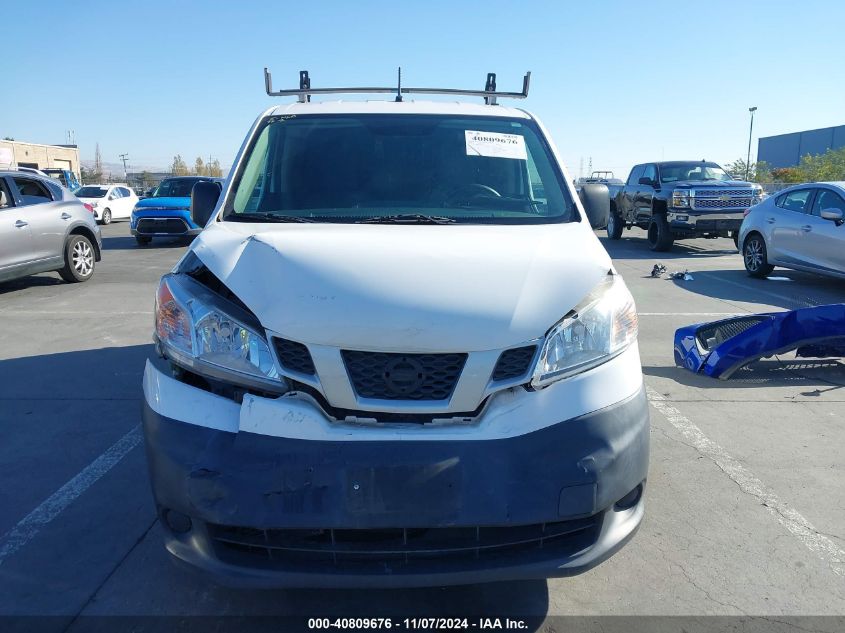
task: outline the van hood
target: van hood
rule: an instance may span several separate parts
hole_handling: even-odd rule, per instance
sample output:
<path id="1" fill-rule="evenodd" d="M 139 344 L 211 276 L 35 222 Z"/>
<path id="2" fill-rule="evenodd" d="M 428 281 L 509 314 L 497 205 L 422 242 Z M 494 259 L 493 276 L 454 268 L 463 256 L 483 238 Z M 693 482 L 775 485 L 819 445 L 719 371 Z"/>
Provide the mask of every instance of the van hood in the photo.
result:
<path id="1" fill-rule="evenodd" d="M 437 225 L 248 224 L 218 221 L 202 232 L 191 248 L 203 263 L 235 293 L 271 332 L 307 344 L 376 351 L 440 352 L 500 349 L 542 337 L 612 269 L 611 260 L 586 222 L 533 226 Z"/>
<path id="2" fill-rule="evenodd" d="M 186 209 L 190 208 L 191 201 L 190 197 L 153 197 L 141 199 L 135 205 L 135 209 L 156 208 Z"/>

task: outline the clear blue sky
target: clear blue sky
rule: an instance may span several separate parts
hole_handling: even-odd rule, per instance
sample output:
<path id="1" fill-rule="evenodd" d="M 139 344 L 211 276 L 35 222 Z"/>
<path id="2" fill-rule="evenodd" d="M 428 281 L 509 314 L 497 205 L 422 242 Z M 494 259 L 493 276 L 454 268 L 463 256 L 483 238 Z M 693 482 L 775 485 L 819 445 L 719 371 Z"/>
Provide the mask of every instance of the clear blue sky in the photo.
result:
<path id="1" fill-rule="evenodd" d="M 405 85 L 482 88 L 486 71 L 497 72 L 500 90 L 520 89 L 523 72 L 532 70 L 531 95 L 522 105 L 537 114 L 549 128 L 572 174 L 577 177 L 581 159 L 596 169 L 614 169 L 619 176 L 637 161 L 699 157 L 724 162 L 745 156 L 749 123 L 748 106 L 757 105 L 753 150 L 757 137 L 845 123 L 845 3 L 836 1 L 766 2 L 593 2 L 405 1 L 310 2 L 196 2 L 145 0 L 141 2 L 13 2 L 3 7 L 3 23 L 4 79 L 0 94 L 0 135 L 40 143 L 64 143 L 66 130 L 74 129 L 83 160 L 92 158 L 98 141 L 105 161 L 117 163 L 119 153 L 128 152 L 131 164 L 166 167 L 178 152 L 188 161 L 211 155 L 229 166 L 254 116 L 275 101 L 264 94 L 262 68 L 269 65 L 276 87 L 295 87 L 300 69 L 309 69 L 313 86 L 393 84 L 397 65 L 402 65 Z"/>

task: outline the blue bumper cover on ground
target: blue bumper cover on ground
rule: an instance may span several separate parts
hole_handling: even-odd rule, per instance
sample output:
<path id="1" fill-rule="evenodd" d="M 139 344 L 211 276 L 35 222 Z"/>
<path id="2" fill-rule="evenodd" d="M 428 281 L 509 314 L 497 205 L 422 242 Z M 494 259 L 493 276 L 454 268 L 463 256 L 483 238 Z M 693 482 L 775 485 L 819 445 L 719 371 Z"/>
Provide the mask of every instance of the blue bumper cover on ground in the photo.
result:
<path id="1" fill-rule="evenodd" d="M 717 321 L 686 326 L 676 330 L 674 342 L 674 356 L 676 364 L 693 372 L 726 380 L 740 368 L 758 359 L 795 350 L 798 357 L 819 358 L 845 356 L 845 304 L 832 304 L 789 311 L 733 317 Z"/>

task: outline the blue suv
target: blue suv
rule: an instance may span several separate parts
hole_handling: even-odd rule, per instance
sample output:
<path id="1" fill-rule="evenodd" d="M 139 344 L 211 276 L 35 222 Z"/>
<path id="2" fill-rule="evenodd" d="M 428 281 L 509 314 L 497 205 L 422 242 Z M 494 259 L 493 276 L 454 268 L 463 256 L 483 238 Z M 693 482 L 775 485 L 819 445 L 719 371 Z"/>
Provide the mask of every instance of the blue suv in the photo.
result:
<path id="1" fill-rule="evenodd" d="M 199 234 L 203 227 L 196 225 L 191 218 L 190 211 L 192 187 L 198 182 L 203 181 L 215 182 L 222 185 L 223 179 L 197 176 L 167 178 L 162 181 L 150 197 L 140 200 L 132 211 L 130 229 L 139 245 L 148 245 L 154 237 L 190 237 Z"/>

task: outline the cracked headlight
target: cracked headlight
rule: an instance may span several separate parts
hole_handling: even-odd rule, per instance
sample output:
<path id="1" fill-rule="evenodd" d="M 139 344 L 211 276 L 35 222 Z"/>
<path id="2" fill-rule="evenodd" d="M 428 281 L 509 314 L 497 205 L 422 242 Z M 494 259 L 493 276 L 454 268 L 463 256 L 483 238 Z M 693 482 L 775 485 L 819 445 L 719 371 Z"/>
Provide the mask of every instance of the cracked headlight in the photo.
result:
<path id="1" fill-rule="evenodd" d="M 167 275 L 161 280 L 156 299 L 155 322 L 156 338 L 166 355 L 176 363 L 199 374 L 246 386 L 278 389 L 284 385 L 280 378 L 267 342 L 258 325 L 250 313 L 217 295 L 193 280 Z"/>
<path id="2" fill-rule="evenodd" d="M 622 352 L 636 340 L 638 329 L 638 321 L 634 300 L 621 278 L 617 275 L 608 275 L 566 316 L 548 332 L 531 381 L 532 387 L 541 388 L 553 382 L 587 370 L 608 361 Z"/>

